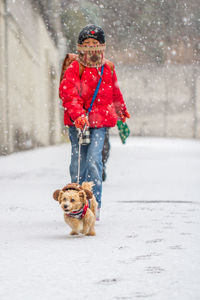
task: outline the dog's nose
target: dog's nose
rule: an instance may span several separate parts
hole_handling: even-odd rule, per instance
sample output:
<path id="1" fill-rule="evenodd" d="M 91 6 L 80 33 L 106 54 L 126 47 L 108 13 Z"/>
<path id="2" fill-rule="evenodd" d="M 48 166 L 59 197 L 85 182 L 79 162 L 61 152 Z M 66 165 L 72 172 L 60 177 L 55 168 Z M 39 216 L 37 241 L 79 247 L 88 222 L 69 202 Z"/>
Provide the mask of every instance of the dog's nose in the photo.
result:
<path id="1" fill-rule="evenodd" d="M 68 206 L 66 203 L 64 206 L 65 210 Z"/>

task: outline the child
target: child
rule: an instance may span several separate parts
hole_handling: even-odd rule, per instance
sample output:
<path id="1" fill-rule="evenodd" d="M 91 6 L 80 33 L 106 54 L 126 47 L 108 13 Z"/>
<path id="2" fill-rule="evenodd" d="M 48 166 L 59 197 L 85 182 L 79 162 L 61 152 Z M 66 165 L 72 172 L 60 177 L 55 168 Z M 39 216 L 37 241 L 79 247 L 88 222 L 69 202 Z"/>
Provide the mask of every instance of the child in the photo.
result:
<path id="1" fill-rule="evenodd" d="M 63 107 L 65 108 L 64 117 L 64 121 L 65 125 L 69 126 L 69 136 L 72 148 L 70 170 L 71 182 L 77 182 L 78 168 L 78 143 L 77 128 L 82 130 L 86 127 L 89 127 L 90 133 L 90 144 L 81 146 L 81 151 L 80 184 L 84 181 L 94 181 L 94 186 L 93 191 L 98 203 L 97 218 L 99 221 L 101 204 L 103 163 L 102 162 L 102 153 L 106 131 L 106 128 L 114 127 L 119 119 L 125 122 L 126 118 L 131 118 L 128 112 L 118 85 L 115 69 L 113 64 L 104 58 L 105 48 L 105 34 L 101 27 L 94 25 L 88 25 L 81 30 L 78 39 L 78 43 L 77 47 L 78 53 L 77 59 L 72 62 L 65 72 L 59 88 L 60 96 L 63 102 Z M 88 110 L 90 106 L 92 99 L 100 78 L 103 70 L 102 79 L 97 96 L 93 104 L 92 109 L 87 117 Z"/>

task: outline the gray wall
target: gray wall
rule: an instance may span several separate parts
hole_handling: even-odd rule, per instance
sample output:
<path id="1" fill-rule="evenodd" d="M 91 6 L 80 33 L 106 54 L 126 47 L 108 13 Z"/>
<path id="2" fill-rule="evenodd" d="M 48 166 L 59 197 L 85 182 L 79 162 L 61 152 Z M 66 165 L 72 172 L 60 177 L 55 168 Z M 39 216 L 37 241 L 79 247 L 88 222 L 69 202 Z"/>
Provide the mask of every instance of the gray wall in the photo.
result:
<path id="1" fill-rule="evenodd" d="M 159 67 L 151 66 L 137 68 L 133 66 L 120 66 L 116 67 L 120 87 L 132 116 L 128 123 L 130 127 L 132 135 L 141 136 L 158 136 L 171 137 L 200 138 L 200 67 L 191 65 L 181 65 L 173 66 L 172 65 Z"/>
<path id="2" fill-rule="evenodd" d="M 29 0 L 22 3 L 15 1 L 8 0 L 7 2 L 0 0 L 0 79 L 0 154 L 7 154 L 21 150 L 25 150 L 39 146 L 45 146 L 58 143 L 62 141 L 62 113 L 60 107 L 60 101 L 58 95 L 58 87 L 60 71 L 59 65 L 60 55 L 59 49 L 46 26 L 43 19 L 37 10 L 36 11 Z"/>

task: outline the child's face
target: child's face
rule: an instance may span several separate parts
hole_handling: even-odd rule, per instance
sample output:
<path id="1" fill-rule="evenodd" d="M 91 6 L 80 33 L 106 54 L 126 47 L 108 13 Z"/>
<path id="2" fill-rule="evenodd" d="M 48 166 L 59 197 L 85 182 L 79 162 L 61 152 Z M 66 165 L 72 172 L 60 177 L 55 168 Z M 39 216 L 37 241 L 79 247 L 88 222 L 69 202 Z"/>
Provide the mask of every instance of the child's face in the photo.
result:
<path id="1" fill-rule="evenodd" d="M 91 38 L 87 38 L 89 39 L 85 39 L 82 44 L 82 45 L 87 46 L 96 46 L 100 44 L 98 40 Z"/>

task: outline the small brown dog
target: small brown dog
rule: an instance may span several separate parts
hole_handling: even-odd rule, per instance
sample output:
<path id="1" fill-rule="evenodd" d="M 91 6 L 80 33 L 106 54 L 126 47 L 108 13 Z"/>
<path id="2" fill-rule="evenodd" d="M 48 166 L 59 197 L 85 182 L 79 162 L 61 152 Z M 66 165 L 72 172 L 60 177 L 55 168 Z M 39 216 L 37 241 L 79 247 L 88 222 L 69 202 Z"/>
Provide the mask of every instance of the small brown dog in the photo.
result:
<path id="1" fill-rule="evenodd" d="M 97 202 L 92 192 L 92 188 L 93 184 L 92 182 L 83 182 L 81 185 L 74 183 L 69 184 L 61 190 L 56 190 L 53 194 L 53 198 L 58 201 L 64 211 L 64 218 L 66 223 L 72 228 L 71 235 L 76 235 L 81 233 L 85 235 L 92 236 L 96 235 L 94 227 L 95 226 L 96 216 Z"/>

